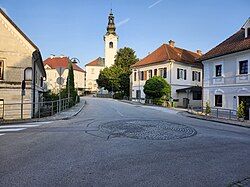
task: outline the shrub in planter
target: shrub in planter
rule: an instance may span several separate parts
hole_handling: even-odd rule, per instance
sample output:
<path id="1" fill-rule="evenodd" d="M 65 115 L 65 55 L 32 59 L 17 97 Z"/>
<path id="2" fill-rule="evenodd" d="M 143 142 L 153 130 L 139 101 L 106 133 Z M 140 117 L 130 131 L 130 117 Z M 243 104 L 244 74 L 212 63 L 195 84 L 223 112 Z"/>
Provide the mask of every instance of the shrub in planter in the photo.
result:
<path id="1" fill-rule="evenodd" d="M 165 100 L 161 98 L 156 98 L 154 99 L 153 100 L 153 104 L 157 105 L 162 106 Z"/>
<path id="2" fill-rule="evenodd" d="M 205 114 L 208 115 L 211 113 L 211 108 L 209 102 L 206 102 Z"/>
<path id="3" fill-rule="evenodd" d="M 242 101 L 239 106 L 237 110 L 237 116 L 240 121 L 244 121 L 245 115 L 245 109 L 244 102 Z"/>

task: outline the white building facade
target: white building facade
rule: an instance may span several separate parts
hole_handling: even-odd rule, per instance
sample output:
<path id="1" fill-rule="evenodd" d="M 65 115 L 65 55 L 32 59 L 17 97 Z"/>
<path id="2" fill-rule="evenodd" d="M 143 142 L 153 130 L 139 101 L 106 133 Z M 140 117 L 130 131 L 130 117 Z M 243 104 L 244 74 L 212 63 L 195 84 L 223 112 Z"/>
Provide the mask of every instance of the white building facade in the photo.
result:
<path id="1" fill-rule="evenodd" d="M 204 82 L 203 99 L 203 103 L 209 102 L 211 107 L 236 110 L 242 100 L 245 105 L 245 109 L 246 119 L 249 119 L 250 97 L 250 18 L 244 25 L 240 30 L 223 42 L 211 50 L 202 57 L 202 62 L 204 66 Z"/>
<path id="2" fill-rule="evenodd" d="M 173 41 L 170 41 L 169 44 L 164 44 L 159 48 L 140 61 L 133 65 L 132 70 L 131 80 L 132 86 L 132 99 L 142 102 L 145 102 L 146 96 L 143 91 L 143 88 L 147 80 L 154 76 L 160 76 L 164 78 L 171 86 L 171 95 L 172 99 L 176 102 L 176 106 L 183 107 L 187 107 L 188 104 L 195 106 L 201 106 L 202 102 L 202 94 L 201 90 L 202 82 L 202 64 L 198 62 L 194 62 L 196 58 L 200 57 L 200 54 L 189 51 L 175 47 Z"/>

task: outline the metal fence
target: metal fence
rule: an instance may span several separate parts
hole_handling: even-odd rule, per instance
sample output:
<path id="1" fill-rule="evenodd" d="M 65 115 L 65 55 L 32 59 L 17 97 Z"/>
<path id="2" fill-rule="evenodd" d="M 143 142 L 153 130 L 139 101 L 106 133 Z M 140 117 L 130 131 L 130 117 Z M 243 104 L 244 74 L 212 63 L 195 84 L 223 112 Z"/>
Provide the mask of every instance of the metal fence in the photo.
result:
<path id="1" fill-rule="evenodd" d="M 66 98 L 64 99 L 52 101 L 45 101 L 34 103 L 29 102 L 19 103 L 0 103 L 0 119 L 5 120 L 29 119 L 32 118 L 40 118 L 54 115 L 55 114 L 67 109 L 75 105 L 76 101 L 71 98 Z"/>
<path id="2" fill-rule="evenodd" d="M 238 120 L 237 117 L 237 110 L 227 109 L 221 108 L 217 108 L 211 107 L 211 114 L 210 112 L 209 116 L 221 119 L 227 119 L 234 120 Z M 205 109 L 206 109 L 205 107 L 201 108 L 203 107 L 194 107 L 190 105 L 188 107 L 188 112 L 196 114 L 205 114 Z"/>

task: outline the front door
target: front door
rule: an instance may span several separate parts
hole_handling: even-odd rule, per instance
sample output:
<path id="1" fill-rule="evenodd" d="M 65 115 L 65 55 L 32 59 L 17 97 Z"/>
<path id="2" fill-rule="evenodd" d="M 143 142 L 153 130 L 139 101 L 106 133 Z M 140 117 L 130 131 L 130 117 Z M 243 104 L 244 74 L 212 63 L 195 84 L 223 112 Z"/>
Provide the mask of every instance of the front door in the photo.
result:
<path id="1" fill-rule="evenodd" d="M 249 120 L 249 116 L 250 102 L 250 96 L 239 96 L 239 102 L 240 104 L 243 100 L 245 107 L 245 119 L 248 120 Z"/>

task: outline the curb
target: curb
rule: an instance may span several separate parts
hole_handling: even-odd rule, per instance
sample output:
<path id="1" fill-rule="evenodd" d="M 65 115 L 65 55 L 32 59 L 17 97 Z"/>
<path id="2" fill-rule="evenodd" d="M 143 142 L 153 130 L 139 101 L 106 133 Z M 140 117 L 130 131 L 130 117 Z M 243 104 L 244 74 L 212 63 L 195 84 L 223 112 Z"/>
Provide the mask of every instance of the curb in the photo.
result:
<path id="1" fill-rule="evenodd" d="M 60 119 L 61 120 L 67 120 L 72 118 L 78 115 L 82 110 L 85 106 L 87 102 L 86 101 L 85 99 L 84 102 L 80 109 L 75 113 L 72 115 L 71 116 Z"/>
<path id="2" fill-rule="evenodd" d="M 210 121 L 220 123 L 229 125 L 233 126 L 237 126 L 246 128 L 250 128 L 250 126 L 243 125 L 234 123 L 230 122 L 232 121 L 225 122 L 227 121 L 222 121 L 214 119 L 209 119 L 196 116 L 197 115 L 190 114 L 187 112 L 179 112 L 179 114 L 183 115 L 183 116 L 192 118 L 197 119 L 203 120 L 206 121 Z M 183 114 L 186 113 L 190 115 Z"/>

